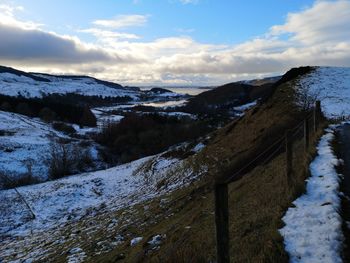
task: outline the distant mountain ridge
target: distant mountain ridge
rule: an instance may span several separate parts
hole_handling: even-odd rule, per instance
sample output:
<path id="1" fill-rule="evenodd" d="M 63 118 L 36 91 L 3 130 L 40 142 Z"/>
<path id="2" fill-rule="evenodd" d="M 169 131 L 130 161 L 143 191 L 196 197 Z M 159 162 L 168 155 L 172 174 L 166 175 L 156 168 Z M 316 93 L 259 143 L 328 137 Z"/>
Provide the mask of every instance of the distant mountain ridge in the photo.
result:
<path id="1" fill-rule="evenodd" d="M 259 79 L 255 79 L 242 81 L 242 83 L 254 86 L 260 86 L 266 84 L 272 84 L 276 82 L 282 78 L 282 76 L 274 76 L 272 77 L 268 77 Z"/>
<path id="2" fill-rule="evenodd" d="M 47 79 L 42 77 L 36 76 L 31 73 L 29 73 L 15 69 L 10 67 L 2 66 L 0 64 L 0 73 L 6 73 L 13 74 L 19 76 L 24 76 L 32 79 L 38 81 L 46 82 L 50 82 L 51 81 Z"/>
<path id="3" fill-rule="evenodd" d="M 102 80 L 93 77 L 80 75 L 56 75 L 41 73 L 26 72 L 9 67 L 4 66 L 0 66 L 0 94 L 11 96 L 22 96 L 28 98 L 41 98 L 48 95 L 55 94 L 65 94 L 72 93 L 84 96 L 117 97 L 128 97 L 133 100 L 140 98 L 140 89 L 136 87 L 124 87 L 120 84 Z"/>
<path id="4" fill-rule="evenodd" d="M 32 79 L 38 81 L 47 82 L 51 82 L 50 77 L 51 77 L 76 80 L 86 78 L 95 80 L 97 83 L 113 88 L 127 88 L 129 89 L 131 87 L 124 87 L 121 85 L 117 83 L 112 82 L 98 79 L 90 76 L 82 75 L 60 75 L 44 73 L 30 72 L 26 72 L 9 67 L 3 66 L 0 65 L 0 73 L 8 73 L 13 74 L 19 76 L 24 76 Z M 139 90 L 138 86 L 131 89 Z"/>

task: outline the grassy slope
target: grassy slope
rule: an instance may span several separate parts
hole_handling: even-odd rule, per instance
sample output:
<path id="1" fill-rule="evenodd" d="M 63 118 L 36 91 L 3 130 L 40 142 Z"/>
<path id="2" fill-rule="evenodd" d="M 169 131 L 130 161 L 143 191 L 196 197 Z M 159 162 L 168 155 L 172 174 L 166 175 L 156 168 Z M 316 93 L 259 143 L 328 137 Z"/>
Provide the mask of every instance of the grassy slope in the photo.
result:
<path id="1" fill-rule="evenodd" d="M 208 146 L 200 153 L 190 158 L 190 163 L 207 165 L 209 169 L 207 176 L 194 185 L 176 192 L 167 197 L 168 203 L 162 209 L 158 201 L 153 201 L 152 212 L 154 218 L 160 217 L 152 222 L 143 215 L 142 209 L 138 215 L 140 220 L 146 222 L 147 227 L 139 228 L 135 231 L 145 239 L 135 248 L 125 244 L 109 253 L 94 258 L 92 262 L 115 262 L 123 252 L 125 259 L 120 262 L 207 262 L 215 257 L 215 240 L 213 196 L 211 185 L 214 179 L 224 173 L 231 174 L 239 167 L 269 145 L 283 134 L 286 128 L 290 128 L 302 120 L 303 115 L 293 104 L 294 96 L 292 88 L 293 80 L 279 86 L 272 98 L 258 108 L 250 111 L 242 119 L 223 128 L 216 133 Z M 295 156 L 293 180 L 289 185 L 285 177 L 284 154 L 279 155 L 268 163 L 257 167 L 240 180 L 230 184 L 230 214 L 231 256 L 233 262 L 287 262 L 288 258 L 283 248 L 283 241 L 277 230 L 282 226 L 281 218 L 290 204 L 304 190 L 304 181 L 308 175 L 307 164 L 314 152 L 310 152 L 304 157 L 302 142 L 294 144 L 294 151 L 300 153 Z M 148 250 L 147 241 L 155 234 L 167 234 L 166 238 L 159 250 L 153 251 Z"/>

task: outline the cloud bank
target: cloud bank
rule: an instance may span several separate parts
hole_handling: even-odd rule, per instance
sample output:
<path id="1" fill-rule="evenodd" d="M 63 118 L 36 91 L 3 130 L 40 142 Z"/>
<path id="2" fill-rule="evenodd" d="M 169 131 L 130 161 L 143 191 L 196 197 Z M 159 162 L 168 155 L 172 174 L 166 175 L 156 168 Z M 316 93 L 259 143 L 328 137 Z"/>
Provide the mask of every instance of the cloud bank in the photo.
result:
<path id="1" fill-rule="evenodd" d="M 188 36 L 161 38 L 149 42 L 141 41 L 143 37 L 124 30 L 139 26 L 146 26 L 149 16 L 145 15 L 129 15 L 119 16 L 109 20 L 97 20 L 92 22 L 92 28 L 80 30 L 86 34 L 90 34 L 96 38 L 96 43 L 85 43 L 73 36 L 63 36 L 42 30 L 39 25 L 29 21 L 24 22 L 16 20 L 14 16 L 15 8 L 0 7 L 0 34 L 3 38 L 0 42 L 0 64 L 6 64 L 36 70 L 85 74 L 91 74 L 97 77 L 109 79 L 126 84 L 148 85 L 153 84 L 206 85 L 213 85 L 246 78 L 250 78 L 281 73 L 292 67 L 306 65 L 350 66 L 350 1 L 344 0 L 336 1 L 317 1 L 310 7 L 299 12 L 288 14 L 284 24 L 272 26 L 264 35 L 237 45 L 215 45 L 199 42 Z"/>

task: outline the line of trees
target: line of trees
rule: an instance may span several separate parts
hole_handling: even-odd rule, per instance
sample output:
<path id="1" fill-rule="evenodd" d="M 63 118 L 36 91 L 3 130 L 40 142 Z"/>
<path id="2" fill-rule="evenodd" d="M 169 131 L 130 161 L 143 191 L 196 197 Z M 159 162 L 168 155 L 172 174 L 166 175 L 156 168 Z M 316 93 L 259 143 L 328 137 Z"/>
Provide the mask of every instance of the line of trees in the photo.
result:
<path id="1" fill-rule="evenodd" d="M 90 110 L 88 106 L 79 104 L 69 103 L 62 98 L 57 97 L 39 98 L 26 98 L 21 96 L 17 97 L 8 96 L 4 95 L 0 95 L 0 110 L 22 114 L 31 117 L 39 117 L 45 121 L 49 122 L 56 121 L 62 121 L 71 123 L 75 123 L 80 125 L 93 127 L 96 126 L 96 119 L 94 115 Z"/>
<path id="2" fill-rule="evenodd" d="M 124 163 L 167 150 L 171 146 L 186 141 L 200 137 L 209 132 L 213 128 L 206 121 L 185 119 L 179 119 L 175 117 L 163 116 L 156 114 L 136 115 L 138 114 L 128 114 L 118 123 L 108 123 L 95 138 L 97 142 L 105 146 L 109 151 L 105 156 L 108 162 L 119 162 Z M 110 158 L 115 157 L 115 159 Z"/>

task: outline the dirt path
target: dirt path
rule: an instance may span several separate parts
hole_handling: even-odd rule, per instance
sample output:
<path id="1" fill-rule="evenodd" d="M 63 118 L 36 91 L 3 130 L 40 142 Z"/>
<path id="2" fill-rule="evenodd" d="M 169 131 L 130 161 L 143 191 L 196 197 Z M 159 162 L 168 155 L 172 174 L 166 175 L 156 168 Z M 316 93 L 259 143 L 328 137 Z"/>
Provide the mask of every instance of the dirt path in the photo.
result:
<path id="1" fill-rule="evenodd" d="M 340 191 L 344 193 L 344 197 L 342 199 L 342 208 L 343 226 L 343 230 L 345 238 L 346 239 L 344 243 L 345 244 L 343 252 L 344 262 L 350 262 L 350 202 L 350 124 L 345 124 L 339 128 L 337 134 L 338 141 L 337 144 L 337 151 L 338 157 L 344 160 L 344 164 L 339 172 L 343 174 L 344 178 L 341 183 L 341 187 Z"/>

